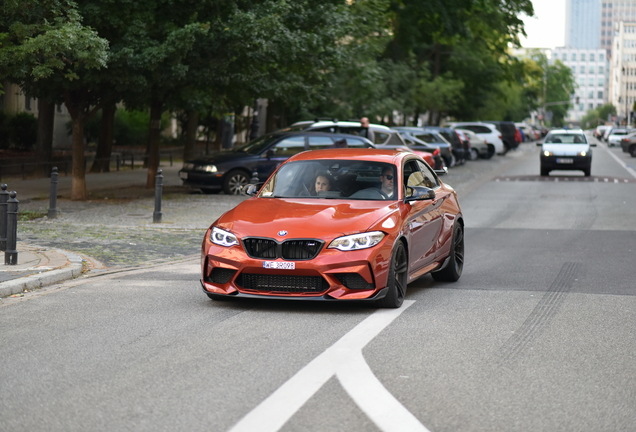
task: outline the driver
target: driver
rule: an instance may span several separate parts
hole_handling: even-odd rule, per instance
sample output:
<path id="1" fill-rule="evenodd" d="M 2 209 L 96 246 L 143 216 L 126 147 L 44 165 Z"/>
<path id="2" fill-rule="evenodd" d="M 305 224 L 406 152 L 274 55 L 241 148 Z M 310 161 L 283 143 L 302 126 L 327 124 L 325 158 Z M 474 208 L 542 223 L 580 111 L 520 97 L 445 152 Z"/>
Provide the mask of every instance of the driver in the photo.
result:
<path id="1" fill-rule="evenodd" d="M 380 176 L 381 186 L 381 191 L 389 198 L 393 198 L 394 192 L 394 180 L 395 176 L 391 167 L 384 167 Z"/>
<path id="2" fill-rule="evenodd" d="M 316 176 L 315 184 L 314 185 L 315 194 L 316 196 L 319 192 L 332 190 L 331 189 L 332 180 L 331 182 L 331 176 L 325 172 L 319 172 Z"/>

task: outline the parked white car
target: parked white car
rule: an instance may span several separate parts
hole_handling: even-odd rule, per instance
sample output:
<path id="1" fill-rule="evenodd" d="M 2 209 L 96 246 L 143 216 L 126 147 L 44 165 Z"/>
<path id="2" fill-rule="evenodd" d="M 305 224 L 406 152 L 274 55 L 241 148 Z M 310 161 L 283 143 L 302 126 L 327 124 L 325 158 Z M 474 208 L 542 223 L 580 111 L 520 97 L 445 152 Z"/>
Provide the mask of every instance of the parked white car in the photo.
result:
<path id="1" fill-rule="evenodd" d="M 607 140 L 608 144 L 608 146 L 612 147 L 615 146 L 620 146 L 621 139 L 632 132 L 634 130 L 623 129 L 619 129 L 616 128 L 612 129 L 609 135 Z"/>
<path id="2" fill-rule="evenodd" d="M 459 129 L 459 128 L 455 130 L 462 132 L 466 136 L 470 143 L 470 159 L 475 160 L 479 158 L 490 159 L 494 155 L 495 151 L 494 146 L 490 146 L 486 140 L 470 130 L 466 129 Z"/>
<path id="3" fill-rule="evenodd" d="M 505 149 L 501 133 L 494 124 L 479 122 L 454 122 L 447 125 L 450 127 L 456 129 L 464 129 L 472 131 L 480 137 L 487 141 L 488 144 L 493 146 L 494 150 L 494 153 L 501 154 L 505 154 Z"/>

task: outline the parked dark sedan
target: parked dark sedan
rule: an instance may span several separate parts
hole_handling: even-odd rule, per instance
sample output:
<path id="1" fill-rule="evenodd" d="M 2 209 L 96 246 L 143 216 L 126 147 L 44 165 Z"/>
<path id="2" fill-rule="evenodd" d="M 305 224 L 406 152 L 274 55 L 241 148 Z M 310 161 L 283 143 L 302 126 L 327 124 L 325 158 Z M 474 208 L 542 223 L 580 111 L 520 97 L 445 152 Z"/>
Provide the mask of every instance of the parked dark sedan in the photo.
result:
<path id="1" fill-rule="evenodd" d="M 259 182 L 264 182 L 274 171 L 279 165 L 290 157 L 305 150 L 315 150 L 329 148 L 374 148 L 373 144 L 366 138 L 344 134 L 340 134 L 302 131 L 304 132 L 276 132 L 265 135 L 235 149 L 221 151 L 208 156 L 186 161 L 179 173 L 184 185 L 200 190 L 205 193 L 216 193 L 222 190 L 227 194 L 240 194 L 243 188 L 252 178 L 256 171 Z"/>

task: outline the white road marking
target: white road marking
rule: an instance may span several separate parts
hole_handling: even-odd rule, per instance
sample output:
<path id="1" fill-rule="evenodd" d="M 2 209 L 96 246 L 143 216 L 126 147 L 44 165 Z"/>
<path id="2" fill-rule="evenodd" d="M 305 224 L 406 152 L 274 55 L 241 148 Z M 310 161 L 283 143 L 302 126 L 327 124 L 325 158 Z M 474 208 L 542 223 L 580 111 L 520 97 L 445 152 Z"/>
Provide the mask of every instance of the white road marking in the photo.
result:
<path id="1" fill-rule="evenodd" d="M 298 372 L 230 429 L 230 432 L 274 432 L 279 430 L 332 376 L 336 375 L 347 392 L 361 409 L 382 431 L 428 431 L 425 427 L 389 393 L 374 375 L 362 356 L 362 349 L 398 316 L 415 302 L 407 299 L 400 309 L 380 309 L 359 324 Z"/>
<path id="2" fill-rule="evenodd" d="M 626 170 L 635 178 L 636 178 L 636 170 L 633 169 L 627 166 L 626 163 L 619 158 L 611 151 L 605 146 L 604 147 L 600 147 L 602 148 L 613 158 Z"/>
<path id="3" fill-rule="evenodd" d="M 353 356 L 337 370 L 337 377 L 347 392 L 360 408 L 383 432 L 396 432 L 413 431 L 428 432 L 427 428 L 423 426 L 415 416 L 410 412 L 390 393 L 386 389 L 373 373 L 361 353 Z"/>

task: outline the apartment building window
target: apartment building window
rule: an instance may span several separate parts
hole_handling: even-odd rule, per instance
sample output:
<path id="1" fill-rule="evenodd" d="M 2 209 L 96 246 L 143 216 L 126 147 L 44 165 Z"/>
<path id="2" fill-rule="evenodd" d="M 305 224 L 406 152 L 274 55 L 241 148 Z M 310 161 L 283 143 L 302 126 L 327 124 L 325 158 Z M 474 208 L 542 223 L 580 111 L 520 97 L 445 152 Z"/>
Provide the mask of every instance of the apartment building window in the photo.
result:
<path id="1" fill-rule="evenodd" d="M 572 61 L 576 61 L 576 53 L 572 53 L 571 55 L 571 59 Z"/>
<path id="2" fill-rule="evenodd" d="M 598 68 L 598 72 L 599 74 L 603 74 L 604 72 L 604 68 L 603 66 L 599 66 Z"/>
<path id="3" fill-rule="evenodd" d="M 584 111 L 584 105 L 585 104 L 581 103 L 579 105 L 579 111 Z"/>
<path id="4" fill-rule="evenodd" d="M 580 60 L 580 61 L 584 61 L 582 62 L 586 61 L 586 57 L 585 53 L 581 53 Z"/>
<path id="5" fill-rule="evenodd" d="M 594 86 L 594 81 L 595 81 L 593 77 L 590 77 L 588 81 L 588 85 L 590 86 Z"/>
<path id="6" fill-rule="evenodd" d="M 595 61 L 595 55 L 594 53 L 590 53 L 590 60 L 591 62 Z"/>
<path id="7" fill-rule="evenodd" d="M 590 66 L 589 69 L 589 74 L 593 74 L 595 73 L 595 69 L 594 66 Z"/>
<path id="8" fill-rule="evenodd" d="M 599 59 L 597 60 L 601 61 L 604 61 L 604 57 L 603 53 L 599 53 Z"/>
<path id="9" fill-rule="evenodd" d="M 598 99 L 602 99 L 603 97 L 603 91 L 598 91 L 597 96 Z"/>
<path id="10" fill-rule="evenodd" d="M 588 109 L 590 110 L 593 109 L 593 103 L 589 103 L 588 105 Z"/>
<path id="11" fill-rule="evenodd" d="M 604 80 L 603 78 L 599 78 L 598 81 L 598 86 L 603 86 L 604 84 Z"/>
<path id="12" fill-rule="evenodd" d="M 585 73 L 585 66 L 580 66 L 580 73 L 583 74 Z"/>
<path id="13" fill-rule="evenodd" d="M 588 96 L 589 99 L 593 99 L 594 97 L 594 93 L 593 91 L 589 91 Z"/>

